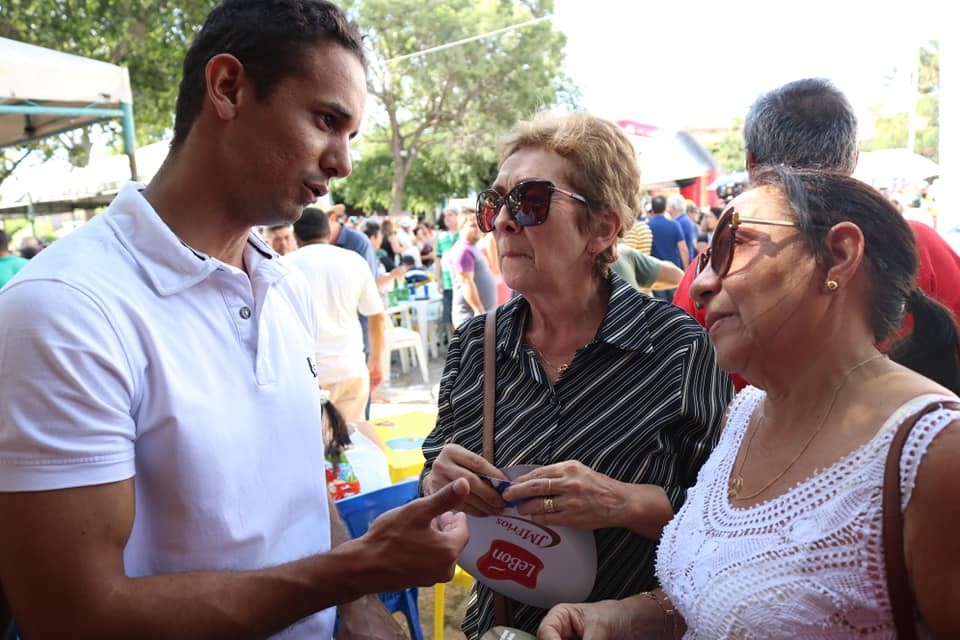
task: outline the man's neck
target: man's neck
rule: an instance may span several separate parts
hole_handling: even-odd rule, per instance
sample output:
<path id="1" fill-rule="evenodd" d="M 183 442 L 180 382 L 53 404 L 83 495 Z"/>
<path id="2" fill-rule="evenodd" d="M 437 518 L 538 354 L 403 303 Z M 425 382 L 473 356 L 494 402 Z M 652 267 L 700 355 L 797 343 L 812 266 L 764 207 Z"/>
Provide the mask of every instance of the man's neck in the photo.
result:
<path id="1" fill-rule="evenodd" d="M 342 224 L 338 222 L 330 222 L 330 234 L 327 243 L 332 244 L 336 244 L 340 236 L 342 229 Z"/>
<path id="2" fill-rule="evenodd" d="M 242 269 L 243 265 L 242 255 L 253 222 L 236 215 L 236 208 L 221 195 L 229 192 L 225 185 L 217 184 L 217 177 L 199 168 L 202 158 L 194 158 L 182 150 L 172 151 L 157 174 L 143 192 L 145 198 L 163 221 L 180 240 L 195 250 Z"/>

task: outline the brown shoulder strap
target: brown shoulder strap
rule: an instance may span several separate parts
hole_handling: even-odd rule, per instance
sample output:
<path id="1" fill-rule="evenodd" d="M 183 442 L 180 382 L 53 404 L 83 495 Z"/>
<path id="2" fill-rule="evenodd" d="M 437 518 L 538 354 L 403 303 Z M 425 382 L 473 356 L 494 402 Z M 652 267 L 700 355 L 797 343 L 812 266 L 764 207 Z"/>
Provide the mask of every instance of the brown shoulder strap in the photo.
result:
<path id="1" fill-rule="evenodd" d="M 902 640 L 915 640 L 916 634 L 913 618 L 912 599 L 904 552 L 901 504 L 900 460 L 904 443 L 913 427 L 922 416 L 935 409 L 946 406 L 952 409 L 960 408 L 956 403 L 937 401 L 925 406 L 901 425 L 895 435 L 888 453 L 885 466 L 882 505 L 882 534 L 887 584 L 897 637 Z"/>
<path id="2" fill-rule="evenodd" d="M 496 333 L 496 309 L 486 313 L 484 341 L 484 378 L 483 387 L 484 391 L 483 406 L 483 457 L 494 465 L 494 419 L 495 397 L 496 355 L 495 349 Z"/>
<path id="3" fill-rule="evenodd" d="M 495 348 L 496 336 L 496 309 L 486 313 L 484 337 L 483 424 L 483 457 L 494 465 L 494 420 L 495 398 L 496 352 Z M 512 627 L 513 621 L 511 602 L 500 593 L 493 592 L 495 625 Z"/>

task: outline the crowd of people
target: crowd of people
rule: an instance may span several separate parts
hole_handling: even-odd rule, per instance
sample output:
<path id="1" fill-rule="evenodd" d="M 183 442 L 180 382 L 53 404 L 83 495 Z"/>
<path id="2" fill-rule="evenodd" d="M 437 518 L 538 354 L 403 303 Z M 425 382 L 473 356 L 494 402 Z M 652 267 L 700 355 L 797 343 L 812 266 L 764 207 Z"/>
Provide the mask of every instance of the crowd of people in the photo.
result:
<path id="1" fill-rule="evenodd" d="M 960 560 L 952 530 L 960 476 L 951 470 L 960 451 L 960 259 L 930 227 L 905 219 L 889 197 L 850 176 L 857 162 L 857 121 L 845 95 L 825 79 L 794 81 L 760 96 L 745 115 L 748 185 L 721 208 L 704 212 L 675 193 L 644 196 L 634 150 L 620 126 L 587 113 L 541 113 L 515 124 L 503 142 L 496 179 L 478 194 L 476 208 L 444 210 L 438 229 L 423 219 L 351 215 L 343 205 L 315 208 L 331 181 L 351 174 L 350 142 L 363 120 L 367 66 L 360 28 L 326 0 L 283 3 L 225 0 L 212 10 L 185 57 L 170 154 L 150 184 L 127 184 L 106 211 L 31 260 L 12 260 L 5 234 L 0 236 L 0 331 L 0 514 L 0 633 L 10 612 L 24 637 L 333 638 L 359 639 L 404 637 L 374 594 L 449 580 L 470 535 L 466 517 L 500 516 L 512 504 L 526 523 L 591 531 L 598 559 L 594 586 L 585 601 L 544 608 L 498 595 L 490 584 L 476 582 L 461 628 L 470 640 L 501 624 L 549 640 L 647 638 L 960 636 Z M 383 379 L 386 292 L 412 277 L 433 281 L 443 296 L 448 338 L 435 427 L 423 444 L 422 497 L 377 519 L 362 537 L 350 541 L 333 501 L 389 484 L 382 443 L 367 421 L 370 393 Z M 884 521 L 891 508 L 902 516 L 900 547 L 885 549 Z M 912 425 L 891 481 L 885 462 L 902 425 Z M 892 553 L 903 559 L 906 603 L 887 574 Z M 531 465 L 501 493 L 490 483 L 516 465 Z M 892 506 L 882 496 L 891 482 L 901 493 Z"/>

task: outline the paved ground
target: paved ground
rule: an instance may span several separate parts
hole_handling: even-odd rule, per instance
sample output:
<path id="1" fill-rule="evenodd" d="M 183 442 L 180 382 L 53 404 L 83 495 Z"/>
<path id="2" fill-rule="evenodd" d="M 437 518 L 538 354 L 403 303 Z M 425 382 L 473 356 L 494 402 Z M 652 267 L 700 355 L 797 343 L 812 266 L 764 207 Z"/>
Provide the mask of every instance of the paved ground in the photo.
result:
<path id="1" fill-rule="evenodd" d="M 392 376 L 385 384 L 375 391 L 371 411 L 371 419 L 376 419 L 410 411 L 436 412 L 436 393 L 444 363 L 445 352 L 441 351 L 438 358 L 429 359 L 428 365 L 429 381 L 425 384 L 417 367 L 411 366 L 406 373 L 402 372 L 396 358 L 391 368 Z"/>

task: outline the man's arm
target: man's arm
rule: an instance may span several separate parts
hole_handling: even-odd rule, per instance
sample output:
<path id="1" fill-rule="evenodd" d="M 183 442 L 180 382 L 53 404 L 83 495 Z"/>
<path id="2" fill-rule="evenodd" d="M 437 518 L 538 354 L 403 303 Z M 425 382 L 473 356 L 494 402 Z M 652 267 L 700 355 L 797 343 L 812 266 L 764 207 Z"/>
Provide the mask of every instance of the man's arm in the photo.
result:
<path id="1" fill-rule="evenodd" d="M 690 261 L 690 258 L 686 242 L 683 238 L 681 232 L 681 240 L 677 244 L 678 249 L 683 269 L 686 269 Z"/>
<path id="2" fill-rule="evenodd" d="M 354 601 L 340 604 L 338 608 L 339 626 L 337 640 L 385 639 L 402 640 L 407 637 L 400 626 L 387 610 L 376 594 L 368 594 Z M 330 513 L 331 549 L 351 539 L 331 496 L 328 493 L 328 506 Z"/>
<path id="3" fill-rule="evenodd" d="M 676 288 L 683 278 L 685 272 L 670 261 L 658 260 L 660 264 L 660 269 L 656 279 L 650 288 L 657 290 L 667 290 Z"/>
<path id="4" fill-rule="evenodd" d="M 461 504 L 469 488 L 466 482 L 453 483 L 442 491 L 381 516 L 361 539 L 345 542 L 332 551 L 274 567 L 251 571 L 197 572 L 130 578 L 124 572 L 123 554 L 133 523 L 135 508 L 134 479 L 114 483 L 49 491 L 0 493 L 0 513 L 4 513 L 4 526 L 0 528 L 0 579 L 24 637 L 119 638 L 264 638 L 319 610 L 359 598 L 363 594 L 448 581 L 468 534 L 463 516 L 446 516 L 443 530 L 436 525 L 437 516 Z"/>
<path id="5" fill-rule="evenodd" d="M 370 379 L 370 390 L 371 392 L 379 386 L 383 381 L 383 354 L 385 346 L 384 332 L 385 328 L 385 313 L 382 312 L 368 316 L 369 348 L 370 352 L 368 358 L 367 363 Z"/>
<path id="6" fill-rule="evenodd" d="M 485 308 L 481 300 L 475 281 L 473 271 L 462 271 L 457 274 L 459 283 L 463 292 L 464 299 L 477 316 L 485 313 Z"/>

